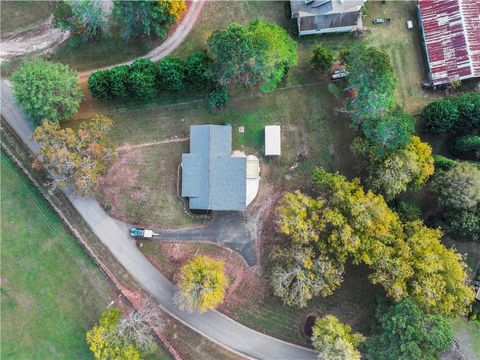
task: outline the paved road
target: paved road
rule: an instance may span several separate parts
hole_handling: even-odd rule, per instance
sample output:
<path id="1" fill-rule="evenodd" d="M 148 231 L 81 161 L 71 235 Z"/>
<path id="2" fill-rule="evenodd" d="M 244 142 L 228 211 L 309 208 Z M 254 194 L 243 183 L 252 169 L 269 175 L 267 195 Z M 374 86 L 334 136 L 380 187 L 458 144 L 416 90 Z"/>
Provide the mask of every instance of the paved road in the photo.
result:
<path id="1" fill-rule="evenodd" d="M 225 246 L 239 253 L 245 260 L 249 266 L 253 266 L 257 264 L 256 253 L 251 238 L 250 232 L 248 230 L 245 223 L 245 215 L 241 212 L 230 211 L 226 212 L 217 212 L 214 216 L 213 221 L 208 225 L 201 227 L 197 227 L 189 229 L 167 230 L 154 230 L 158 235 L 154 236 L 154 240 L 200 241 L 212 241 Z"/>
<path id="2" fill-rule="evenodd" d="M 222 346 L 247 357 L 261 359 L 283 359 L 288 360 L 315 359 L 316 355 L 312 350 L 282 341 L 258 332 L 244 326 L 217 311 L 213 311 L 202 314 L 189 314 L 178 309 L 172 302 L 174 290 L 174 285 L 156 269 L 137 248 L 133 240 L 128 236 L 128 226 L 108 216 L 98 203 L 93 198 L 82 198 L 72 195 L 67 195 L 77 210 L 81 214 L 100 240 L 107 246 L 115 257 L 124 267 L 160 304 L 167 313 L 199 333 Z M 19 107 L 14 104 L 11 91 L 7 83 L 2 79 L 0 88 L 1 94 L 1 114 L 33 152 L 38 152 L 39 147 L 29 139 L 31 132 L 31 122 Z"/>

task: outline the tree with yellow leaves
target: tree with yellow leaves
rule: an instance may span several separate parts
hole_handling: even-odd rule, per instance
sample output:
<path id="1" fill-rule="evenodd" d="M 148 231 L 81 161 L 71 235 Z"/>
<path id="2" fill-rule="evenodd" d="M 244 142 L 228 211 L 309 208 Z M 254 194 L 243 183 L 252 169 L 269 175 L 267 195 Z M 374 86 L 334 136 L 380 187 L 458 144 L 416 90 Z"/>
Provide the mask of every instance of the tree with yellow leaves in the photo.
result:
<path id="1" fill-rule="evenodd" d="M 61 129 L 58 123 L 46 122 L 35 130 L 32 139 L 41 145 L 39 161 L 54 174 L 54 184 L 62 188 L 72 184 L 76 192 L 81 195 L 87 195 L 95 191 L 98 187 L 101 175 L 106 171 L 108 163 L 115 159 L 115 150 L 107 135 L 113 121 L 104 116 L 97 116 L 90 121 L 83 123 L 77 132 L 69 128 Z"/>
<path id="2" fill-rule="evenodd" d="M 223 263 L 206 256 L 198 255 L 182 267 L 180 274 L 180 279 L 178 283 L 178 289 L 174 297 L 175 302 L 180 309 L 185 310 L 191 313 L 196 311 L 203 312 L 215 308 L 223 302 L 225 290 L 227 285 L 227 281 L 223 272 Z"/>

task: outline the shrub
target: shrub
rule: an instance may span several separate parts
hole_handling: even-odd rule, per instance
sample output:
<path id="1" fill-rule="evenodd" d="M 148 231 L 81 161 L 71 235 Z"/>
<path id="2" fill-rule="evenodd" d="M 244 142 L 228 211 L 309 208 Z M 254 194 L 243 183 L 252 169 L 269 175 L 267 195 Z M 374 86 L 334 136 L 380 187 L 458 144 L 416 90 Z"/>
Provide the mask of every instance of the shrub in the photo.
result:
<path id="1" fill-rule="evenodd" d="M 453 146 L 455 151 L 462 154 L 472 152 L 473 150 L 475 158 L 479 159 L 480 161 L 480 136 L 468 135 L 470 136 L 463 136 L 456 139 Z"/>
<path id="2" fill-rule="evenodd" d="M 171 91 L 180 90 L 185 87 L 185 80 L 184 67 L 183 63 L 179 58 L 175 57 L 167 57 L 158 64 L 158 71 L 157 75 L 160 88 Z"/>
<path id="3" fill-rule="evenodd" d="M 226 106 L 226 103 L 227 105 L 229 99 L 228 90 L 226 87 L 221 87 L 214 90 L 209 94 L 208 101 L 210 107 L 215 110 L 219 110 Z"/>
<path id="4" fill-rule="evenodd" d="M 326 48 L 321 45 L 316 45 L 313 50 L 313 53 L 310 59 L 310 64 L 313 68 L 318 70 L 322 72 L 325 72 L 331 68 L 333 61 L 334 57 L 332 52 L 330 49 Z"/>
<path id="5" fill-rule="evenodd" d="M 208 56 L 206 52 L 197 52 L 188 56 L 186 60 L 184 65 L 185 79 L 188 84 L 193 87 L 200 90 L 207 89 L 211 87 L 215 84 L 215 74 L 212 60 Z"/>
<path id="6" fill-rule="evenodd" d="M 112 87 L 111 78 L 111 72 L 108 70 L 99 70 L 94 72 L 89 76 L 88 81 L 88 86 L 91 93 L 93 97 L 99 100 L 108 100 L 113 98 L 111 87 Z"/>
<path id="7" fill-rule="evenodd" d="M 458 97 L 436 101 L 427 105 L 422 111 L 421 116 L 428 129 L 433 133 L 458 132 L 465 132 L 480 125 L 480 93 L 469 93 Z"/>
<path id="8" fill-rule="evenodd" d="M 130 87 L 134 95 L 142 99 L 146 100 L 151 99 L 157 95 L 156 78 L 156 67 L 154 63 L 147 59 L 140 58 L 134 61 L 130 67 L 129 82 Z"/>
<path id="9" fill-rule="evenodd" d="M 397 205 L 395 210 L 396 210 L 402 222 L 408 222 L 417 220 L 421 218 L 422 212 L 421 214 L 421 210 L 415 203 L 408 201 L 400 201 Z"/>
<path id="10" fill-rule="evenodd" d="M 435 169 L 446 170 L 448 170 L 452 168 L 456 163 L 456 161 L 448 158 L 441 155 L 433 155 Z"/>
<path id="11" fill-rule="evenodd" d="M 449 230 L 463 238 L 467 240 L 471 240 L 475 241 L 480 242 L 480 214 L 476 211 L 452 211 L 445 214 L 447 221 L 447 226 Z"/>
<path id="12" fill-rule="evenodd" d="M 110 71 L 111 85 L 111 92 L 113 96 L 118 97 L 125 97 L 129 96 L 131 92 L 129 86 L 129 78 L 130 70 L 129 66 L 126 65 L 114 66 Z"/>

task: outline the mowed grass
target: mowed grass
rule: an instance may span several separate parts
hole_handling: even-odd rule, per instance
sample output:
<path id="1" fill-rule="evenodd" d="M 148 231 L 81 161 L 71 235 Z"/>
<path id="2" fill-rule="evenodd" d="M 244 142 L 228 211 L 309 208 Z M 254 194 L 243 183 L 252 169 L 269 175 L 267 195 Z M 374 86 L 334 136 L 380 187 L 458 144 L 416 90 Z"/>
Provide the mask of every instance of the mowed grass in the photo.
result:
<path id="1" fill-rule="evenodd" d="M 0 25 L 2 37 L 9 35 L 12 35 L 26 29 L 32 28 L 48 18 L 51 14 L 56 3 L 55 1 L 1 1 L 0 8 Z"/>
<path id="2" fill-rule="evenodd" d="M 460 318 L 455 319 L 450 321 L 453 330 L 455 335 L 456 340 L 459 344 L 460 347 L 467 357 L 469 359 L 480 359 L 480 327 L 474 323 L 464 320 Z"/>
<path id="3" fill-rule="evenodd" d="M 2 273 L 1 278 L 1 337 L 2 359 L 88 359 L 92 357 L 84 339 L 85 333 L 98 319 L 99 315 L 115 296 L 107 280 L 73 237 L 66 230 L 60 220 L 37 191 L 18 171 L 8 157 L 2 153 L 1 158 L 1 220 L 2 239 L 1 248 Z"/>
<path id="4" fill-rule="evenodd" d="M 221 112 L 212 112 L 204 100 L 193 100 L 180 103 L 162 104 L 150 103 L 136 109 L 117 109 L 113 106 L 103 105 L 103 113 L 113 118 L 112 140 L 120 147 L 163 141 L 171 139 L 188 137 L 190 124 L 233 124 L 233 148 L 261 157 L 262 179 L 282 186 L 287 175 L 293 185 L 297 181 L 305 184 L 314 166 L 323 166 L 329 170 L 338 170 L 350 176 L 354 174 L 354 162 L 350 147 L 354 132 L 347 117 L 336 109 L 341 105 L 328 91 L 326 84 L 320 80 L 312 84 L 303 86 L 284 86 L 269 94 L 263 94 L 256 92 L 234 96 L 229 106 Z M 132 172 L 131 181 L 112 205 L 117 212 L 128 215 L 127 222 L 165 227 L 177 227 L 190 224 L 192 220 L 183 211 L 183 207 L 176 195 L 177 172 L 182 152 L 189 152 L 187 142 L 160 144 L 121 151 L 114 167 L 125 166 Z M 282 157 L 274 160 L 263 157 L 264 125 L 282 124 Z M 106 180 L 116 182 L 115 173 L 111 173 Z M 81 122 L 73 121 L 65 126 L 76 126 Z M 239 133 L 239 126 L 245 126 L 244 134 Z M 294 164 L 296 169 L 290 169 Z"/>

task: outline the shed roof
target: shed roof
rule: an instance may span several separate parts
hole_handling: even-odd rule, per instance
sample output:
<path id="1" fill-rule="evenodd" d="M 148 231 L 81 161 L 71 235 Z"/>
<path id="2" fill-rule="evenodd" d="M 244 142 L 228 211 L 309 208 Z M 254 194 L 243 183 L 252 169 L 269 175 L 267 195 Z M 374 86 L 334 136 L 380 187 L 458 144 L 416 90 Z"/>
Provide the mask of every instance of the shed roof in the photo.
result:
<path id="1" fill-rule="evenodd" d="M 190 153 L 182 155 L 182 196 L 189 197 L 191 209 L 219 210 L 244 210 L 246 206 L 246 171 L 247 161 L 246 157 L 231 157 L 231 148 L 232 130 L 231 126 L 209 125 L 195 125 L 190 127 Z"/>
<path id="2" fill-rule="evenodd" d="M 265 127 L 265 155 L 281 155 L 281 127 L 277 125 L 271 125 Z"/>

